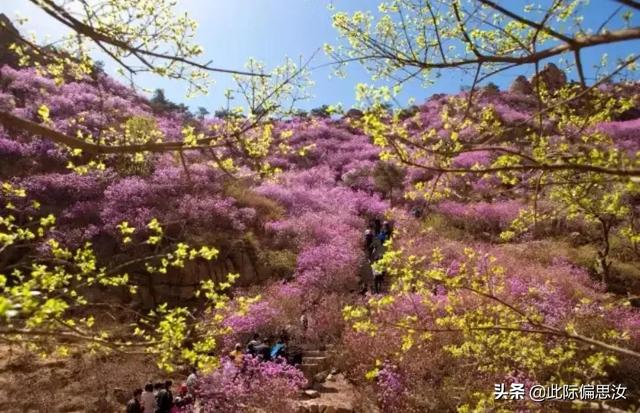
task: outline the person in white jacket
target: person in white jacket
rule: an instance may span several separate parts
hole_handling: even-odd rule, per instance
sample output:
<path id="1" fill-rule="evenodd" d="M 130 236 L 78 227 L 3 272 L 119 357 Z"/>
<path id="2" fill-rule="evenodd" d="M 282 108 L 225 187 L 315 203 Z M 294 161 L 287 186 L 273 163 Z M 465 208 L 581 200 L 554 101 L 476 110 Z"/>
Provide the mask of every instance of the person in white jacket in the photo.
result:
<path id="1" fill-rule="evenodd" d="M 141 402 L 144 413 L 155 413 L 156 407 L 156 399 L 153 390 L 153 384 L 149 383 L 145 385 L 144 390 L 141 396 Z"/>

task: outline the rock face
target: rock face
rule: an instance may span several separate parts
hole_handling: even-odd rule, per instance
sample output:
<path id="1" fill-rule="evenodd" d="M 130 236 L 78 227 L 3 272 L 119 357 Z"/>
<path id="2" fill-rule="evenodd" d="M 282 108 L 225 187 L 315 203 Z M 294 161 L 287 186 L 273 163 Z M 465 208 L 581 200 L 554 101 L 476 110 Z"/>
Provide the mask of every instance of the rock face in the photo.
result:
<path id="1" fill-rule="evenodd" d="M 640 107 L 633 107 L 620 114 L 616 116 L 615 115 L 615 120 L 620 121 L 627 121 L 634 120 L 640 118 Z"/>
<path id="2" fill-rule="evenodd" d="M 194 299 L 194 295 L 203 280 L 212 280 L 217 283 L 226 281 L 229 273 L 239 274 L 239 278 L 235 281 L 234 286 L 248 286 L 263 281 L 266 276 L 255 256 L 254 252 L 249 246 L 239 245 L 229 249 L 221 248 L 221 254 L 218 258 L 211 261 L 200 260 L 186 263 L 184 268 L 169 272 L 165 275 L 154 274 L 150 276 L 146 282 L 142 282 L 138 290 L 137 299 L 139 304 L 146 308 L 151 308 L 161 302 L 180 302 L 187 300 Z"/>
<path id="3" fill-rule="evenodd" d="M 498 86 L 491 82 L 490 83 L 482 87 L 479 92 L 479 96 L 482 97 L 487 98 L 494 97 L 500 94 L 500 90 Z"/>
<path id="4" fill-rule="evenodd" d="M 364 114 L 363 113 L 361 110 L 354 108 L 352 108 L 348 110 L 344 116 L 344 118 L 354 119 L 358 119 L 362 118 Z"/>
<path id="5" fill-rule="evenodd" d="M 14 67 L 18 67 L 18 58 L 14 52 L 9 50 L 10 45 L 14 43 L 21 43 L 19 33 L 10 20 L 5 14 L 0 13 L 0 66 L 7 64 L 8 65 Z"/>
<path id="6" fill-rule="evenodd" d="M 514 94 L 531 95 L 533 92 L 533 88 L 531 84 L 525 76 L 520 75 L 513 81 L 509 88 L 509 92 Z"/>
<path id="7" fill-rule="evenodd" d="M 545 85 L 549 91 L 554 91 L 559 89 L 563 87 L 567 82 L 567 78 L 565 73 L 561 70 L 553 63 L 549 63 L 540 71 L 538 75 L 534 75 L 531 82 L 534 88 L 537 83 L 541 81 L 541 85 Z"/>

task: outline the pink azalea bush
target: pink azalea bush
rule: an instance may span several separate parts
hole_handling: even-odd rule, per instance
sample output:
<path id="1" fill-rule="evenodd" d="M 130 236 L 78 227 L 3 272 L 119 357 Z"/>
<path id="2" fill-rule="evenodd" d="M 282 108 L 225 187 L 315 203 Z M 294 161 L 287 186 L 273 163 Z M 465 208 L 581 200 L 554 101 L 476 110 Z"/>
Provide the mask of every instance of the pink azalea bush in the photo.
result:
<path id="1" fill-rule="evenodd" d="M 483 231 L 487 231 L 495 233 L 508 228 L 512 221 L 518 217 L 520 210 L 526 207 L 519 201 L 511 200 L 488 202 L 463 203 L 455 201 L 448 200 L 438 203 L 436 210 L 451 219 L 452 222 L 474 232 Z"/>
<path id="2" fill-rule="evenodd" d="M 458 313 L 480 311 L 485 299 L 462 289 L 451 302 L 450 290 L 437 284 L 423 294 L 398 291 L 392 294 L 393 302 L 372 313 L 376 328 L 375 334 L 354 330 L 345 334 L 343 342 L 346 349 L 341 361 L 356 381 L 374 386 L 379 403 L 385 412 L 434 410 L 443 411 L 465 404 L 474 405 L 474 392 L 486 394 L 492 392 L 494 383 L 525 382 L 541 383 L 550 379 L 565 366 L 575 379 L 584 382 L 610 381 L 607 377 L 592 372 L 588 356 L 602 348 L 585 346 L 578 341 L 572 358 L 550 366 L 542 364 L 525 366 L 519 350 L 508 348 L 508 333 L 495 332 L 495 351 L 477 360 L 470 354 L 462 355 L 447 349 L 465 345 L 464 335 L 444 329 L 434 318 L 445 316 L 448 306 L 456 306 Z M 534 314 L 544 323 L 562 331 L 566 328 L 575 328 L 579 333 L 636 351 L 640 348 L 640 337 L 636 331 L 640 318 L 640 310 L 610 303 L 611 296 L 605 292 L 604 286 L 594 281 L 586 270 L 571 262 L 560 246 L 549 241 L 533 241 L 526 243 L 504 246 L 478 242 L 472 245 L 478 257 L 475 270 L 480 275 L 490 266 L 498 265 L 504 269 L 503 277 L 488 281 L 501 301 L 529 314 Z M 406 261 L 412 257 L 426 257 L 421 267 L 428 268 L 432 249 L 437 248 L 443 259 L 436 265 L 446 269 L 447 276 L 454 277 L 460 272 L 465 261 L 463 252 L 469 243 L 442 238 L 435 230 L 419 231 L 410 218 L 398 218 L 394 247 Z M 425 339 L 414 338 L 414 344 L 402 352 L 402 357 L 389 356 L 405 345 L 403 336 L 408 331 L 400 327 L 409 316 L 419 321 L 416 335 L 430 331 Z M 619 353 L 613 353 L 621 360 L 607 368 L 607 373 L 617 377 L 629 377 L 637 363 Z M 550 349 L 567 339 L 533 335 L 534 340 L 538 340 Z M 448 396 L 457 388 L 464 390 L 454 402 Z M 609 336 L 612 331 L 625 332 L 629 338 Z M 364 379 L 375 366 L 379 366 L 370 382 Z M 568 373 L 563 373 L 563 379 L 570 380 Z M 366 305 L 368 296 L 360 302 Z"/>
<path id="3" fill-rule="evenodd" d="M 300 371 L 281 360 L 273 362 L 263 362 L 256 358 L 245 355 L 242 367 L 238 368 L 231 360 L 225 360 L 219 368 L 199 379 L 198 387 L 196 394 L 200 404 L 200 411 L 204 413 L 232 413 L 257 409 L 263 409 L 267 411 L 294 412 L 293 400 L 300 388 L 306 384 L 306 380 Z"/>

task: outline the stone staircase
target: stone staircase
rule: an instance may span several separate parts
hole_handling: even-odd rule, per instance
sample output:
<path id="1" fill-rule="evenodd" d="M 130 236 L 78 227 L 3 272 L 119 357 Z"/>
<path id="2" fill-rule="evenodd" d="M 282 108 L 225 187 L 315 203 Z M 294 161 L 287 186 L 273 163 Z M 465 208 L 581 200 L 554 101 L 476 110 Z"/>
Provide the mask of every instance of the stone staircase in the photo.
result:
<path id="1" fill-rule="evenodd" d="M 311 386 L 314 384 L 314 378 L 321 373 L 328 371 L 331 367 L 331 353 L 333 350 L 333 346 L 329 345 L 317 347 L 313 347 L 312 345 L 303 345 L 302 364 L 298 367 L 304 374 Z"/>
<path id="2" fill-rule="evenodd" d="M 303 347 L 303 355 L 302 364 L 298 366 L 308 380 L 307 389 L 302 392 L 301 399 L 297 404 L 297 413 L 354 413 L 355 388 L 343 375 L 338 373 L 332 366 L 332 358 L 334 350 L 333 345 L 319 346 L 308 345 Z"/>

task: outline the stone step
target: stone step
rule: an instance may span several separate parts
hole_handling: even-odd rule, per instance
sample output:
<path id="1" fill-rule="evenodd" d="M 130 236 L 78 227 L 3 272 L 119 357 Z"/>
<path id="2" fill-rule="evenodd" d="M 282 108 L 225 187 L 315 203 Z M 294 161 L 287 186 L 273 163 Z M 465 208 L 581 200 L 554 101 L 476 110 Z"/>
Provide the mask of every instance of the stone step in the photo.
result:
<path id="1" fill-rule="evenodd" d="M 335 406 L 330 404 L 318 403 L 312 403 L 298 406 L 297 413 L 353 413 L 354 411 L 351 407 L 339 406 Z"/>
<path id="2" fill-rule="evenodd" d="M 320 387 L 314 388 L 317 392 L 312 394 L 319 397 L 301 397 L 297 404 L 297 413 L 355 413 L 356 396 L 355 387 L 345 379 L 343 375 L 339 374 L 332 379 Z"/>
<path id="3" fill-rule="evenodd" d="M 303 350 L 303 357 L 321 357 L 325 356 L 326 352 L 322 350 L 319 350 L 316 349 L 312 350 Z"/>
<path id="4" fill-rule="evenodd" d="M 322 370 L 323 366 L 319 364 L 315 364 L 311 363 L 311 364 L 304 363 L 300 365 L 299 364 L 299 368 L 303 373 L 305 377 L 309 382 L 313 381 L 313 377 Z"/>
<path id="5" fill-rule="evenodd" d="M 320 357 L 307 356 L 303 356 L 303 360 L 302 363 L 305 364 L 322 364 L 324 365 L 328 361 L 327 357 L 320 356 Z"/>

